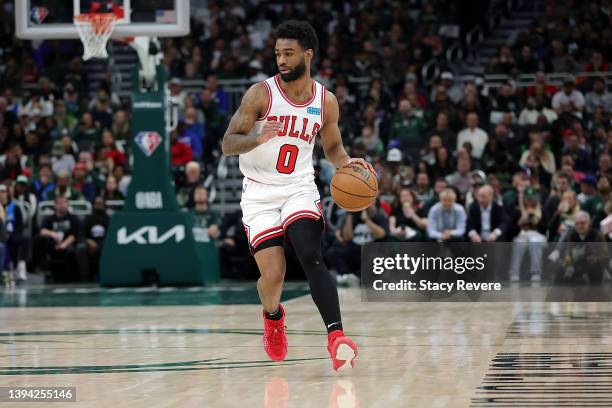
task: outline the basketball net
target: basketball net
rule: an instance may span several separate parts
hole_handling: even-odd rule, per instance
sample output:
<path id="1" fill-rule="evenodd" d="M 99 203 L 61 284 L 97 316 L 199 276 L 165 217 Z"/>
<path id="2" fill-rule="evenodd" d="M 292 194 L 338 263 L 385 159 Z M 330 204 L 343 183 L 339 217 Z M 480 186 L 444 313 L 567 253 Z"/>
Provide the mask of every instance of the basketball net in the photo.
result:
<path id="1" fill-rule="evenodd" d="M 91 12 L 82 14 L 75 16 L 73 20 L 84 47 L 83 59 L 87 60 L 91 58 L 108 58 L 108 54 L 106 49 L 106 45 L 112 33 L 119 18 L 123 18 L 123 7 L 112 5 L 112 12 L 98 12 L 101 7 L 101 3 L 97 2 L 93 2 L 91 6 Z"/>

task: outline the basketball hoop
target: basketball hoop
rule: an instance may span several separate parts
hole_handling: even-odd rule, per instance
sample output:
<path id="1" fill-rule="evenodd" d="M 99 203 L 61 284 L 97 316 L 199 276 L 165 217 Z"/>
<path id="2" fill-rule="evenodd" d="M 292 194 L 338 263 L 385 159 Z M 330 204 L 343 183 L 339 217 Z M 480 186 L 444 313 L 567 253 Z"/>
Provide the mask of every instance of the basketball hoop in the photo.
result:
<path id="1" fill-rule="evenodd" d="M 119 17 L 114 13 L 93 13 L 86 13 L 75 16 L 73 20 L 84 47 L 83 59 L 87 60 L 91 58 L 108 58 L 108 54 L 106 49 L 106 45 L 115 27 L 115 24 Z"/>

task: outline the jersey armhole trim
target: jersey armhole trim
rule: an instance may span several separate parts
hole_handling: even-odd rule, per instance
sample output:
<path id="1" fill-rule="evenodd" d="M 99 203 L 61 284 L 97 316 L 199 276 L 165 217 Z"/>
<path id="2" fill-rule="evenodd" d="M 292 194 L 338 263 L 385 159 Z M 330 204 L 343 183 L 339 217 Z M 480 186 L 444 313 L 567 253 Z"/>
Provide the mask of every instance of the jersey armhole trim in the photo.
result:
<path id="1" fill-rule="evenodd" d="M 321 107 L 321 126 L 322 128 L 325 124 L 325 115 L 324 117 L 325 112 L 326 92 L 327 92 L 326 89 L 323 85 L 321 85 L 322 91 L 322 95 L 321 100 L 322 98 Z"/>
<path id="2" fill-rule="evenodd" d="M 272 106 L 272 93 L 270 87 L 266 81 L 262 81 L 262 82 L 265 86 L 268 96 L 268 101 L 267 108 L 264 114 L 256 119 L 256 121 L 261 121 L 267 118 Z"/>

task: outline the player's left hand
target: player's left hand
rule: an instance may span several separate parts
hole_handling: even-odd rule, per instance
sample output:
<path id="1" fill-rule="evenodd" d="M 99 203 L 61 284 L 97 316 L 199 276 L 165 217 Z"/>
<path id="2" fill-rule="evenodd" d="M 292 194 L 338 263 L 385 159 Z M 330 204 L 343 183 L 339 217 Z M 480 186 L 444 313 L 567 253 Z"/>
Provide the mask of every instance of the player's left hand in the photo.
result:
<path id="1" fill-rule="evenodd" d="M 372 165 L 365 160 L 360 158 L 350 158 L 346 165 L 352 164 L 356 164 L 361 166 L 368 170 L 377 177 L 377 174 Z"/>

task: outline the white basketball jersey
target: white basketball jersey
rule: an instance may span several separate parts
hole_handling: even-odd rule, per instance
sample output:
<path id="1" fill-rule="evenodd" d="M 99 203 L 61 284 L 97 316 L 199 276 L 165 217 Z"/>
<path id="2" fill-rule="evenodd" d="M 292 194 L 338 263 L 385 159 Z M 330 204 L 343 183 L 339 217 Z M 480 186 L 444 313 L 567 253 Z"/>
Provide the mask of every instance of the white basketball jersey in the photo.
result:
<path id="1" fill-rule="evenodd" d="M 278 75 L 263 82 L 268 92 L 268 105 L 267 112 L 255 122 L 254 129 L 256 134 L 260 134 L 266 120 L 275 120 L 281 122 L 281 128 L 278 135 L 247 153 L 239 155 L 239 163 L 240 169 L 245 177 L 262 183 L 275 185 L 301 183 L 314 181 L 314 172 L 312 160 L 315 138 L 323 124 L 323 120 L 325 97 L 325 87 L 313 79 L 312 84 L 312 98 L 304 103 L 296 103 L 290 100 L 280 87 L 280 79 Z"/>

